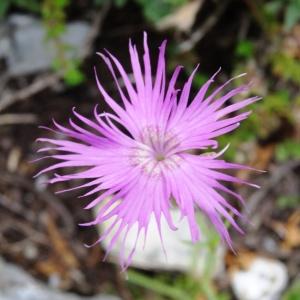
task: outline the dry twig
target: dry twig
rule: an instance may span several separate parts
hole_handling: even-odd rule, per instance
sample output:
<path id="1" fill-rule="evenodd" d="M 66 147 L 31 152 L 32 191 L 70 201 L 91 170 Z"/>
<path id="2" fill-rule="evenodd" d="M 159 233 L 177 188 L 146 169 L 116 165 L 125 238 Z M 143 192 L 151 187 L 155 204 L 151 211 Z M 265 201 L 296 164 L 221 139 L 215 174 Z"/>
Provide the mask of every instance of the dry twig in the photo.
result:
<path id="1" fill-rule="evenodd" d="M 0 102 L 0 111 L 2 111 L 12 105 L 18 102 L 21 102 L 42 91 L 45 89 L 50 87 L 58 83 L 60 76 L 59 74 L 47 74 L 43 76 L 41 76 L 37 79 L 30 85 L 20 90 L 15 92 L 9 91 L 4 92 L 4 96 L 2 98 Z"/>
<path id="2" fill-rule="evenodd" d="M 93 19 L 91 29 L 87 37 L 87 41 L 85 44 L 85 46 L 82 51 L 82 58 L 84 59 L 89 56 L 91 51 L 92 51 L 94 41 L 101 32 L 102 28 L 103 22 L 108 12 L 111 5 L 110 1 L 107 1 L 102 7 L 100 11 L 96 11 L 93 17 Z"/>
<path id="3" fill-rule="evenodd" d="M 273 190 L 288 173 L 292 171 L 296 168 L 300 166 L 300 160 L 295 160 L 297 161 L 289 161 L 280 166 L 275 168 L 271 173 L 271 174 L 267 183 L 263 185 L 263 187 L 255 192 L 249 199 L 247 202 L 247 205 L 245 209 L 245 213 L 250 217 L 252 221 L 251 223 L 256 225 L 254 227 L 258 227 L 260 224 L 259 220 L 253 220 L 255 211 L 260 205 L 263 200 L 267 198 L 268 194 Z"/>
<path id="4" fill-rule="evenodd" d="M 72 235 L 75 231 L 75 226 L 73 218 L 69 211 L 61 203 L 54 195 L 46 190 L 38 190 L 31 181 L 22 176 L 18 174 L 13 174 L 8 172 L 0 171 L 0 180 L 8 184 L 15 186 L 20 186 L 30 191 L 36 195 L 39 199 L 44 201 L 56 211 L 60 216 L 65 225 L 66 231 L 67 229 L 68 234 Z"/>
<path id="5" fill-rule="evenodd" d="M 178 49 L 180 53 L 182 53 L 190 51 L 198 42 L 202 40 L 209 30 L 213 29 L 212 28 L 217 22 L 227 6 L 229 0 L 225 0 L 220 4 L 219 4 L 215 12 L 211 14 L 201 26 L 191 34 L 189 38 L 183 42 L 179 44 Z"/>
<path id="6" fill-rule="evenodd" d="M 3 114 L 1 115 L 0 116 L 0 126 L 4 125 L 23 124 L 30 124 L 35 123 L 37 122 L 37 118 L 36 115 L 32 114 Z"/>

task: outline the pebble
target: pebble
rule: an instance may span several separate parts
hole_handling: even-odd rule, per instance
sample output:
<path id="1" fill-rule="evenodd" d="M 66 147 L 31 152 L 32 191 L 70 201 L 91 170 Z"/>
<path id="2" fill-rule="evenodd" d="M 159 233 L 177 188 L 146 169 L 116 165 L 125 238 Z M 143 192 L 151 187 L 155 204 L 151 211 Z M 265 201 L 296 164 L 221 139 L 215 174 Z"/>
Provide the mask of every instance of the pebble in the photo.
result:
<path id="1" fill-rule="evenodd" d="M 247 270 L 243 270 L 235 271 L 231 279 L 231 283 L 234 293 L 239 300 L 277 300 L 281 299 L 281 295 L 282 291 L 286 288 L 288 280 L 288 273 L 286 268 L 284 264 L 277 260 L 260 257 L 257 257 L 252 261 Z"/>

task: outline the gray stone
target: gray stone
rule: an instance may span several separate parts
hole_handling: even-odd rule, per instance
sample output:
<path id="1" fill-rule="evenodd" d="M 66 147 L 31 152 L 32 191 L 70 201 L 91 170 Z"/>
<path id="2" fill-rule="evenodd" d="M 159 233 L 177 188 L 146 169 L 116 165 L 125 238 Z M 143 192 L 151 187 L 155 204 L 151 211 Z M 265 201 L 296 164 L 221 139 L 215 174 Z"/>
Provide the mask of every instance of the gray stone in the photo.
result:
<path id="1" fill-rule="evenodd" d="M 0 56 L 4 57 L 7 61 L 9 74 L 13 76 L 25 75 L 49 69 L 57 55 L 57 51 L 53 41 L 48 39 L 46 31 L 42 24 L 38 19 L 22 15 L 12 15 L 6 22 L 4 31 L 2 30 L 0 41 Z M 82 55 L 82 50 L 85 46 L 90 28 L 89 23 L 79 21 L 67 24 L 66 30 L 61 37 L 61 41 L 67 48 L 64 54 L 65 54 L 67 59 L 79 59 Z"/>
<path id="2" fill-rule="evenodd" d="M 37 281 L 20 268 L 12 264 L 7 263 L 0 259 L 0 300 L 68 300 L 120 300 L 120 298 L 113 296 L 103 295 L 99 295 L 92 297 L 81 297 L 74 294 L 69 293 L 65 293 L 57 290 L 52 289 L 46 285 Z"/>

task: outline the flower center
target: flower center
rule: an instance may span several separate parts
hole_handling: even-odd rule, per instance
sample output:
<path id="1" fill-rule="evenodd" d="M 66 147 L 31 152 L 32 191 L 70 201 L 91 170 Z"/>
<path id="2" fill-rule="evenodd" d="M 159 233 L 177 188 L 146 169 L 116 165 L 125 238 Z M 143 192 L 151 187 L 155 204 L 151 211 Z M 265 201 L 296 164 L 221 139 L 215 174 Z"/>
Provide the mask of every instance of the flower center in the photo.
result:
<path id="1" fill-rule="evenodd" d="M 165 155 L 161 153 L 157 153 L 155 156 L 155 158 L 158 162 L 161 161 L 165 160 Z"/>
<path id="2" fill-rule="evenodd" d="M 159 127 L 149 126 L 145 127 L 141 134 L 140 141 L 142 145 L 134 149 L 133 150 L 130 156 L 130 162 L 136 166 L 140 166 L 145 173 L 150 176 L 156 176 L 160 174 L 165 170 L 178 168 L 181 160 L 180 156 L 174 151 L 179 144 L 178 140 L 176 137 L 176 135 Z"/>

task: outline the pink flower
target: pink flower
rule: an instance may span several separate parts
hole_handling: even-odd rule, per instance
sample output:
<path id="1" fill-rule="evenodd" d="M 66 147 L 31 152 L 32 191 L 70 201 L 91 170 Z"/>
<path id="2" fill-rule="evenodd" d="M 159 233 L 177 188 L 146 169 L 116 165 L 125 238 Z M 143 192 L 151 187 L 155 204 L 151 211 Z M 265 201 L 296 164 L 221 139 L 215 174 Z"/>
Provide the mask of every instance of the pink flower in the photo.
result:
<path id="1" fill-rule="evenodd" d="M 157 67 L 154 77 L 150 60 L 146 34 L 144 34 L 144 49 L 142 64 L 135 46 L 129 43 L 129 47 L 134 83 L 132 83 L 119 61 L 109 52 L 99 54 L 111 72 L 123 104 L 112 99 L 104 89 L 96 76 L 97 84 L 105 102 L 110 106 L 114 113 L 99 113 L 95 106 L 93 121 L 72 110 L 75 116 L 82 125 L 78 125 L 70 119 L 70 129 L 53 122 L 57 130 L 64 135 L 66 139 L 54 139 L 40 138 L 39 141 L 50 143 L 53 147 L 41 148 L 40 152 L 54 150 L 59 153 L 50 157 L 59 161 L 41 172 L 37 175 L 53 170 L 70 167 L 85 167 L 85 169 L 69 175 L 55 175 L 51 183 L 85 178 L 88 182 L 75 188 L 89 187 L 90 191 L 83 196 L 95 195 L 93 200 L 85 208 L 90 209 L 101 204 L 95 220 L 82 226 L 98 225 L 108 220 L 113 220 L 111 226 L 103 233 L 95 244 L 106 238 L 113 232 L 108 251 L 113 247 L 117 239 L 122 237 L 125 244 L 127 232 L 134 226 L 138 226 L 137 240 L 143 230 L 146 237 L 150 216 L 154 215 L 160 233 L 161 218 L 165 218 L 170 228 L 176 230 L 170 214 L 171 206 L 176 205 L 184 218 L 188 220 L 192 241 L 196 242 L 201 238 L 195 215 L 196 211 L 200 211 L 209 218 L 222 238 L 232 247 L 231 238 L 222 220 L 226 219 L 237 231 L 242 232 L 232 215 L 241 216 L 240 212 L 223 197 L 225 193 L 243 203 L 242 197 L 225 186 L 222 182 L 230 182 L 254 185 L 232 176 L 223 173 L 219 170 L 248 168 L 241 165 L 227 162 L 219 158 L 226 149 L 218 153 L 196 155 L 197 151 L 217 148 L 218 144 L 215 138 L 236 129 L 242 120 L 247 118 L 251 112 L 244 112 L 233 116 L 233 113 L 258 100 L 258 96 L 250 98 L 222 107 L 233 97 L 247 90 L 248 85 L 242 85 L 221 96 L 219 95 L 231 80 L 219 87 L 208 96 L 206 94 L 219 70 L 204 84 L 192 100 L 190 94 L 192 82 L 197 66 L 180 91 L 175 86 L 181 67 L 176 68 L 169 82 L 166 81 L 165 49 L 166 45 L 165 40 L 160 47 Z M 129 266 L 135 247 L 127 258 L 121 250 L 120 260 L 124 268 Z M 125 88 L 121 89 L 119 75 Z"/>

